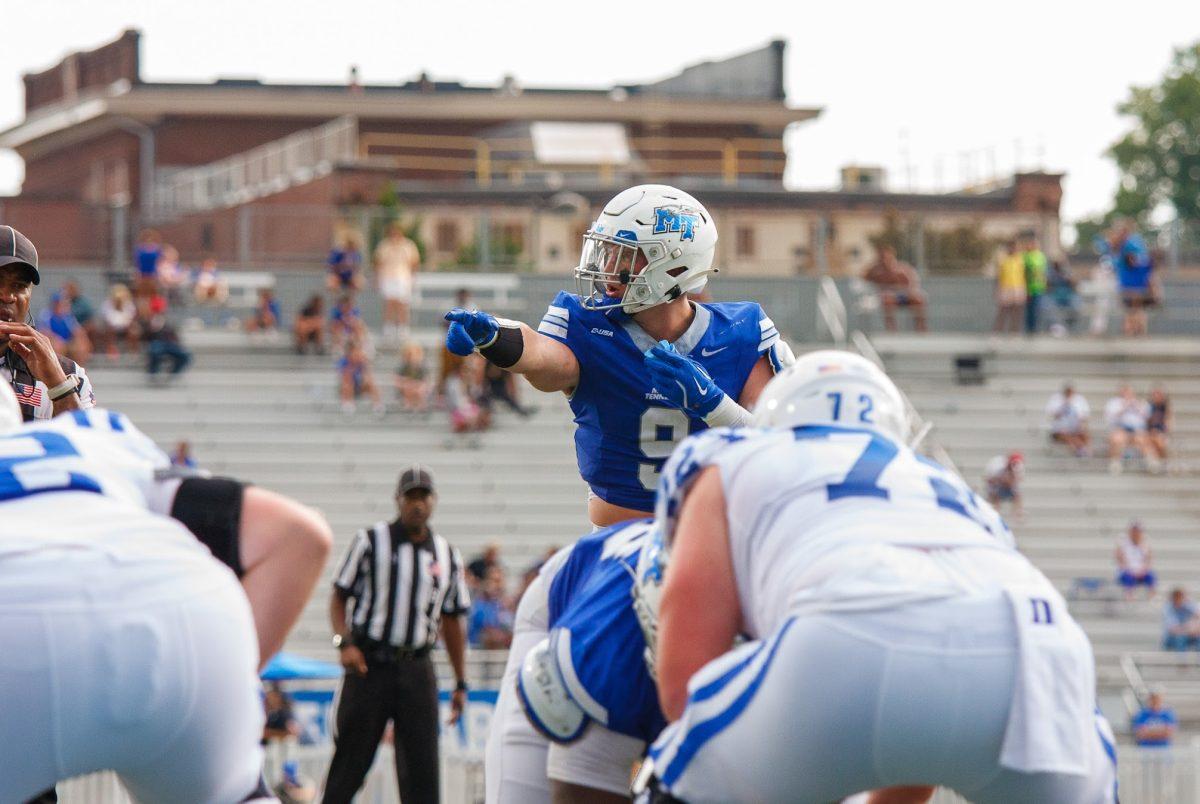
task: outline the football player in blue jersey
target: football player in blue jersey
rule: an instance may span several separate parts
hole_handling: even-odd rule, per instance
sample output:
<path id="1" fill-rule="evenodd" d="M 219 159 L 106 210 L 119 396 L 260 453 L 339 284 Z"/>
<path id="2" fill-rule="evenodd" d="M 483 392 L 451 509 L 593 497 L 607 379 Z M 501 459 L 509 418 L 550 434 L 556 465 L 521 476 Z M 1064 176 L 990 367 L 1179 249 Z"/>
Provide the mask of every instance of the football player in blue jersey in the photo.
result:
<path id="1" fill-rule="evenodd" d="M 552 801 L 577 802 L 628 801 L 631 771 L 665 724 L 644 656 L 646 644 L 632 598 L 633 579 L 642 546 L 649 542 L 654 523 L 643 518 L 598 531 L 559 551 L 548 560 L 521 600 L 516 619 L 514 637 L 487 745 L 485 772 L 487 804 L 547 804 Z"/>
<path id="2" fill-rule="evenodd" d="M 697 303 L 687 297 L 704 289 L 713 268 L 717 231 L 710 213 L 692 196 L 665 185 L 642 185 L 625 190 L 610 201 L 584 237 L 581 259 L 575 273 L 579 293 L 559 292 L 535 331 L 527 325 L 456 307 L 448 313 L 447 349 L 463 356 L 475 350 L 497 366 L 525 375 L 536 389 L 567 392 L 577 426 L 575 441 L 580 473 L 590 487 L 589 517 L 599 527 L 650 514 L 659 470 L 677 442 L 689 434 L 713 426 L 746 424 L 749 409 L 774 372 L 793 362 L 791 352 L 762 308 L 755 302 Z"/>

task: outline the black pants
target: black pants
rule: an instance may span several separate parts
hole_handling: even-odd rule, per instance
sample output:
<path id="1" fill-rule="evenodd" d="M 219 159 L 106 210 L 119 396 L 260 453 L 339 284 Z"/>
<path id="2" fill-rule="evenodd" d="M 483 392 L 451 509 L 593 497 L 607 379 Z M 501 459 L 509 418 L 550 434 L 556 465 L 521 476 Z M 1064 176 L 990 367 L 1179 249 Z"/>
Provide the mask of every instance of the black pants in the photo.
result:
<path id="1" fill-rule="evenodd" d="M 427 656 L 388 662 L 368 662 L 368 672 L 364 676 L 348 671 L 344 677 L 336 717 L 335 751 L 326 781 L 323 804 L 348 804 L 362 785 L 389 720 L 393 723 L 397 783 L 402 804 L 439 804 L 438 704 L 436 678 L 431 660 Z"/>

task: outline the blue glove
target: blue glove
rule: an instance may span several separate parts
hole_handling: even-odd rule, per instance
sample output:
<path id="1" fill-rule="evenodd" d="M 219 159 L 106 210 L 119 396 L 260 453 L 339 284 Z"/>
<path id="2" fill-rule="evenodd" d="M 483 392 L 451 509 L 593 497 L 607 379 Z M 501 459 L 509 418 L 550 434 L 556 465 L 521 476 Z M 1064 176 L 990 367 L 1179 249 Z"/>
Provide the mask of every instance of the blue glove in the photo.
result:
<path id="1" fill-rule="evenodd" d="M 446 347 L 451 353 L 462 356 L 470 355 L 477 347 L 485 346 L 494 340 L 499 330 L 499 326 L 493 315 L 480 311 L 470 311 L 460 308 L 455 308 L 445 314 L 444 319 L 451 322 L 446 337 Z"/>
<path id="2" fill-rule="evenodd" d="M 645 352 L 644 364 L 656 390 L 672 404 L 696 418 L 703 419 L 713 412 L 726 396 L 703 367 L 689 358 L 678 353 L 672 343 L 662 341 Z"/>

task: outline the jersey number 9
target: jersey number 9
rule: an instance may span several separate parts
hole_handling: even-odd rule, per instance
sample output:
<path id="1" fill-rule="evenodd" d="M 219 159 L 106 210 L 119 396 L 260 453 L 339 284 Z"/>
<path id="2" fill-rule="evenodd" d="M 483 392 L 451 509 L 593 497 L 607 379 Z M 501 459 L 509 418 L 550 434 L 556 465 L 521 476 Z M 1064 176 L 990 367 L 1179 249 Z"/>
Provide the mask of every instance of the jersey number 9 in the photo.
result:
<path id="1" fill-rule="evenodd" d="M 646 461 L 641 462 L 639 469 L 639 480 L 647 491 L 657 490 L 658 478 L 663 462 L 670 456 L 678 442 L 688 435 L 689 423 L 687 415 L 679 409 L 652 406 L 647 409 L 641 418 L 639 444 Z"/>

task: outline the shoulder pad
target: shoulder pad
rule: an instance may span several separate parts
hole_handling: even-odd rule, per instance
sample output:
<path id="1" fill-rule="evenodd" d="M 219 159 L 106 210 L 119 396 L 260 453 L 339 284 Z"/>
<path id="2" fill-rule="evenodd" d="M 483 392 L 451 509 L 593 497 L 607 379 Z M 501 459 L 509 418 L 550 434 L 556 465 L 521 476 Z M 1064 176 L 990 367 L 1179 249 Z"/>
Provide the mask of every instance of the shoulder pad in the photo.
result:
<path id="1" fill-rule="evenodd" d="M 533 726 L 548 738 L 557 742 L 570 742 L 581 736 L 588 723 L 587 715 L 571 696 L 566 687 L 552 650 L 549 637 L 540 642 L 527 653 L 517 678 L 518 693 L 527 717 Z"/>

